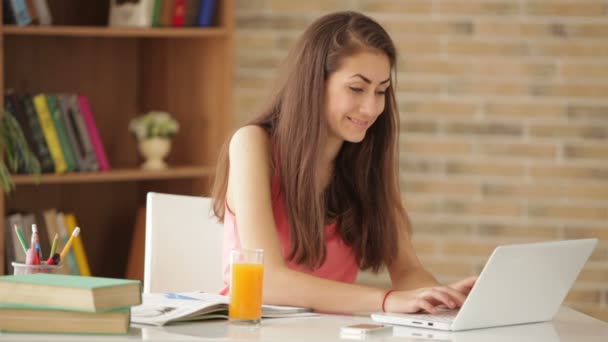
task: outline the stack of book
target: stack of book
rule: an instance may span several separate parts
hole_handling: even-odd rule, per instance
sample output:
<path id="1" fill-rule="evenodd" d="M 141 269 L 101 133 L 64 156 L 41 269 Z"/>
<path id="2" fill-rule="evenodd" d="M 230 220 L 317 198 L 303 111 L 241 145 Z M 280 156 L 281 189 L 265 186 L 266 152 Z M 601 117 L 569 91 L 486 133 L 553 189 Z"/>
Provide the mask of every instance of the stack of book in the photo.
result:
<path id="1" fill-rule="evenodd" d="M 46 333 L 118 334 L 125 334 L 129 331 L 130 319 L 130 306 L 141 304 L 141 281 L 132 280 L 40 273 L 34 274 L 0 277 L 0 331 L 15 332 Z"/>

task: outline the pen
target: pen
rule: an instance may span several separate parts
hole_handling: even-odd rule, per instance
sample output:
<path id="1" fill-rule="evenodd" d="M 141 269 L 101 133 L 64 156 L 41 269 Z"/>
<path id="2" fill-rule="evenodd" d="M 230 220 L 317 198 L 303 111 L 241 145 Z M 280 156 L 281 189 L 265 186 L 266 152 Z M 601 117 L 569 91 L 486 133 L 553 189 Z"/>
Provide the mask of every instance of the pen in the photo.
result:
<path id="1" fill-rule="evenodd" d="M 17 236 L 25 252 L 27 256 L 27 253 L 28 247 L 22 232 L 20 228 L 16 225 L 14 225 L 14 228 Z"/>
<path id="2" fill-rule="evenodd" d="M 58 234 L 56 233 L 53 240 L 52 245 L 49 256 L 49 258 L 52 258 L 54 256 L 57 244 L 58 238 Z"/>
<path id="3" fill-rule="evenodd" d="M 30 248 L 27 249 L 26 254 L 26 265 L 35 265 L 36 253 L 34 249 L 35 241 L 35 237 L 33 233 L 31 236 Z"/>
<path id="4" fill-rule="evenodd" d="M 60 260 L 65 260 L 66 255 L 68 252 L 75 238 L 79 235 L 80 229 L 79 227 L 76 227 L 73 232 L 63 249 L 60 254 Z"/>
<path id="5" fill-rule="evenodd" d="M 35 236 L 35 248 L 38 255 L 38 259 L 39 261 L 43 259 L 41 248 L 38 232 L 36 224 L 32 224 L 32 235 Z"/>

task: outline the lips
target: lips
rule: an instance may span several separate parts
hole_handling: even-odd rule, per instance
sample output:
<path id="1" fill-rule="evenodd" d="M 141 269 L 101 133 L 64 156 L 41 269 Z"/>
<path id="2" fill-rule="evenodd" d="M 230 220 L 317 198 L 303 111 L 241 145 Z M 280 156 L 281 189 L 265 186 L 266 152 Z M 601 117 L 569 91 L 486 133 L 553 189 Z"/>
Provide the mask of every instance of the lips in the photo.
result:
<path id="1" fill-rule="evenodd" d="M 355 125 L 362 128 L 367 128 L 369 125 L 370 121 L 363 120 L 359 120 L 351 117 L 347 117 L 348 119 L 349 120 Z"/>

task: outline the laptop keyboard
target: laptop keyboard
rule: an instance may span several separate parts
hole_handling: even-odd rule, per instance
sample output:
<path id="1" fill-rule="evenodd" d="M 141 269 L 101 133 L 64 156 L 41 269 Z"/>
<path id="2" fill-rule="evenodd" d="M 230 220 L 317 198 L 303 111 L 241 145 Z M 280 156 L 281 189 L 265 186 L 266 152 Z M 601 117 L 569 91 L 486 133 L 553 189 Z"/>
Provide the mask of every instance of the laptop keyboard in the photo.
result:
<path id="1" fill-rule="evenodd" d="M 458 313 L 458 309 L 451 310 L 442 310 L 436 314 L 408 314 L 408 317 L 412 319 L 418 319 L 428 321 L 433 321 L 437 322 L 448 323 L 452 322 Z"/>

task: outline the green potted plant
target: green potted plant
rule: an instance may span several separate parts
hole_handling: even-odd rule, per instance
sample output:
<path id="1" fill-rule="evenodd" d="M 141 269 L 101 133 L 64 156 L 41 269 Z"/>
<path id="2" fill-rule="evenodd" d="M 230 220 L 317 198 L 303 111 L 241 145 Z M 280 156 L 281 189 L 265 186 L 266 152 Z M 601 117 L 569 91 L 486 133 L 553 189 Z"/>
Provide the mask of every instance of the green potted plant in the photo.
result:
<path id="1" fill-rule="evenodd" d="M 39 177 L 41 173 L 41 168 L 38 159 L 30 149 L 28 145 L 23 132 L 16 119 L 3 109 L 0 113 L 0 153 L 4 157 L 0 159 L 0 183 L 4 192 L 7 194 L 14 190 L 15 186 L 11 177 L 11 173 L 16 173 L 20 167 L 27 173 L 33 174 Z"/>
<path id="2" fill-rule="evenodd" d="M 141 167 L 147 170 L 159 170 L 167 168 L 167 164 L 163 160 L 168 154 L 171 147 L 171 139 L 179 130 L 179 124 L 169 113 L 161 111 L 150 111 L 131 120 L 129 126 L 129 130 L 134 134 L 138 141 L 139 151 L 145 160 Z"/>

